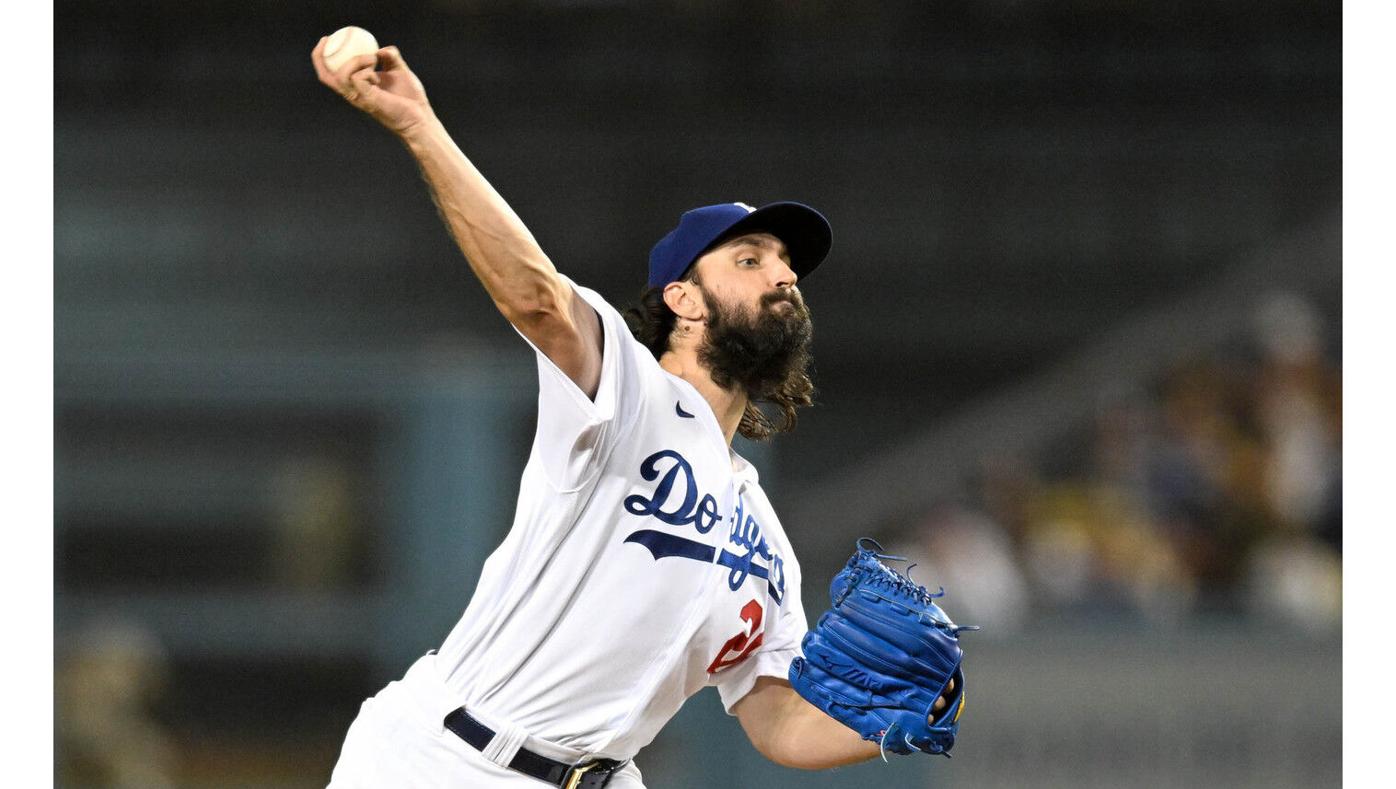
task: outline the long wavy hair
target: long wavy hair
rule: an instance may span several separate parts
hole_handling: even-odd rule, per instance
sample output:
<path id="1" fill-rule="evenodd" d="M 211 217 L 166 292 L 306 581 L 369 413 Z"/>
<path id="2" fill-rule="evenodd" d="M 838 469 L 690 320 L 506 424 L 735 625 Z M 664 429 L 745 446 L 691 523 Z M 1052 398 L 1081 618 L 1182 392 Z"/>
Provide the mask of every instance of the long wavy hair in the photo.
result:
<path id="1" fill-rule="evenodd" d="M 811 359 L 806 346 L 797 353 L 778 378 L 758 380 L 746 384 L 748 400 L 737 431 L 747 439 L 757 441 L 767 440 L 774 434 L 793 430 L 797 421 L 797 409 L 813 405 L 814 386 L 809 371 Z M 670 350 L 672 336 L 678 317 L 663 300 L 663 287 L 647 287 L 640 292 L 639 303 L 626 309 L 623 314 L 632 333 L 657 359 Z M 726 389 L 734 384 L 734 375 L 710 367 L 714 382 Z M 774 406 L 775 418 L 762 409 L 761 404 Z M 696 274 L 691 274 L 684 280 L 698 283 Z M 709 355 L 700 350 L 700 360 Z"/>

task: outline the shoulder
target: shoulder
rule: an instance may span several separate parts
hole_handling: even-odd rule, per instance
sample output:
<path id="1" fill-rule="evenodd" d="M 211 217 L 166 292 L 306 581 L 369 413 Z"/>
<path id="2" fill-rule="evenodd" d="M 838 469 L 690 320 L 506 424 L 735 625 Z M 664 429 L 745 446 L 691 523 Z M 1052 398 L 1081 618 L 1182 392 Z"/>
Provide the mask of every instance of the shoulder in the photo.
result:
<path id="1" fill-rule="evenodd" d="M 608 350 L 613 347 L 635 358 L 636 365 L 647 372 L 662 376 L 663 373 L 652 353 L 634 335 L 623 313 L 598 292 L 591 288 L 578 284 L 564 275 L 560 275 L 564 281 L 570 285 L 578 296 L 595 311 L 602 324 Z"/>

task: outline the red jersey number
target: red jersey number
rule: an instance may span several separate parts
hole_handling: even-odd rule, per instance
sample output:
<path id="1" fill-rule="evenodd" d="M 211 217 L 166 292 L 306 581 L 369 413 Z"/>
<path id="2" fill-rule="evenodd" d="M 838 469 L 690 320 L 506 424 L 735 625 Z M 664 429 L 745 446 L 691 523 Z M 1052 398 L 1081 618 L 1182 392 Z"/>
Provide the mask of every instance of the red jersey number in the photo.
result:
<path id="1" fill-rule="evenodd" d="M 753 599 L 743 606 L 740 612 L 740 618 L 747 623 L 747 628 L 727 641 L 707 668 L 708 673 L 714 673 L 730 667 L 740 662 L 761 645 L 763 638 L 762 626 L 764 610 L 757 600 Z"/>

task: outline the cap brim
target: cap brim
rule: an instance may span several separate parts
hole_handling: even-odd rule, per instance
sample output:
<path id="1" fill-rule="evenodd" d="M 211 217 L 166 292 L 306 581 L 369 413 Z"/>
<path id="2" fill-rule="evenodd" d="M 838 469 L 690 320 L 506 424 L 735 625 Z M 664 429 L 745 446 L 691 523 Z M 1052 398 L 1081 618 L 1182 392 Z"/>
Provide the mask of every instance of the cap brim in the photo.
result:
<path id="1" fill-rule="evenodd" d="M 797 277 L 804 278 L 825 260 L 832 246 L 832 229 L 826 218 L 813 208 L 797 202 L 776 202 L 761 207 L 735 223 L 707 248 L 710 249 L 736 236 L 754 232 L 769 232 L 784 243 L 791 259 L 791 267 Z"/>

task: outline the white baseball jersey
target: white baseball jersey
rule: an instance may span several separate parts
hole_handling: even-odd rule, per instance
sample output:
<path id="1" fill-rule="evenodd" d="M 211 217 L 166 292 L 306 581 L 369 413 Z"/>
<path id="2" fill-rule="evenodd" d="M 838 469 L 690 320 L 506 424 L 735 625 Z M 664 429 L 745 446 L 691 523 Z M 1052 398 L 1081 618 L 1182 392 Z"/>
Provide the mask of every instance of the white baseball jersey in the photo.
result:
<path id="1" fill-rule="evenodd" d="M 592 290 L 573 286 L 598 313 L 605 337 L 598 394 L 591 400 L 540 351 L 538 358 L 540 384 L 537 434 L 524 472 L 512 531 L 486 562 L 471 603 L 438 652 L 436 668 L 461 705 L 497 730 L 522 733 L 596 756 L 627 760 L 651 740 L 688 697 L 709 684 L 717 687 L 728 712 L 763 675 L 785 677 L 807 627 L 800 599 L 800 571 L 787 538 L 758 482 L 756 470 L 730 448 L 708 404 L 689 383 L 663 370 L 648 350 L 633 338 L 621 315 Z"/>

